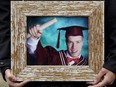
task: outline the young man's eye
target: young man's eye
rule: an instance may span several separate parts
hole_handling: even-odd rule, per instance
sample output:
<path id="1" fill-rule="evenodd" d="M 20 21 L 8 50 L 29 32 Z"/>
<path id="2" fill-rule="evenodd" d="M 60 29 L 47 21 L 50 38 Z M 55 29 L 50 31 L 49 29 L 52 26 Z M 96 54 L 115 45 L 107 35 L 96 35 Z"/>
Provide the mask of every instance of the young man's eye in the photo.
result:
<path id="1" fill-rule="evenodd" d="M 73 42 L 69 41 L 68 41 L 69 44 Z"/>
<path id="2" fill-rule="evenodd" d="M 78 40 L 76 43 L 80 43 Z"/>

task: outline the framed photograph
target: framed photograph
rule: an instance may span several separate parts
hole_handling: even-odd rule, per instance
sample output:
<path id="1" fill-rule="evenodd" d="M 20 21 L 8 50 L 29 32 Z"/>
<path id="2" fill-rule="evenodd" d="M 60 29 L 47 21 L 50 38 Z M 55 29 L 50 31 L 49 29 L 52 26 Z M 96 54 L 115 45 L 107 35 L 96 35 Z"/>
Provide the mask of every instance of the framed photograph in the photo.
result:
<path id="1" fill-rule="evenodd" d="M 102 66 L 104 62 L 104 1 L 11 1 L 11 68 L 18 81 L 21 81 L 27 79 L 31 81 L 92 81 L 94 80 L 96 75 L 102 67 Z"/>

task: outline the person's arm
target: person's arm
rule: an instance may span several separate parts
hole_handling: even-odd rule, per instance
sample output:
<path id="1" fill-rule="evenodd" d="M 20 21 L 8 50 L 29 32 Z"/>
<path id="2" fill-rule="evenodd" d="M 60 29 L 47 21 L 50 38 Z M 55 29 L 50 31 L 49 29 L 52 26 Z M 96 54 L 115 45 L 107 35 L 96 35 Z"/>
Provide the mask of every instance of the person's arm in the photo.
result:
<path id="1" fill-rule="evenodd" d="M 2 0 L 0 4 L 0 66 L 2 75 L 5 80 L 5 73 L 6 69 L 10 69 L 10 28 L 9 30 L 10 26 L 10 1 L 6 0 L 7 1 Z"/>
<path id="2" fill-rule="evenodd" d="M 0 67 L 2 75 L 4 79 L 8 84 L 10 87 L 21 87 L 29 81 L 17 82 L 17 81 L 15 76 L 11 73 L 10 66 L 11 65 L 10 62 L 10 56 L 11 58 L 10 53 L 10 0 L 1 0 L 0 5 Z"/>
<path id="3" fill-rule="evenodd" d="M 37 47 L 37 45 L 39 41 L 44 29 L 50 26 L 56 22 L 57 22 L 57 19 L 55 18 L 47 22 L 40 26 L 41 25 L 37 24 L 34 26 L 29 28 L 29 34 L 27 36 L 27 46 L 29 54 L 34 54 L 35 51 Z"/>
<path id="4" fill-rule="evenodd" d="M 35 39 L 31 37 L 30 36 L 27 40 L 27 46 L 29 54 L 34 54 L 35 51 L 37 47 L 38 41 L 39 43 L 40 38 L 36 39 Z"/>
<path id="5" fill-rule="evenodd" d="M 35 51 L 37 47 L 38 42 L 40 41 L 40 37 L 42 33 L 42 31 L 39 31 L 39 29 L 40 25 L 35 25 L 35 26 L 30 28 L 29 31 L 30 37 L 27 38 L 27 46 L 29 54 L 35 54 Z"/>
<path id="6" fill-rule="evenodd" d="M 108 13 L 105 13 L 109 15 L 105 16 L 109 18 L 106 20 L 107 24 L 106 22 L 107 26 L 106 24 L 106 29 L 110 30 L 105 32 L 110 32 L 106 34 L 109 34 L 109 40 L 105 39 L 107 40 L 106 46 L 107 44 L 108 50 L 107 54 L 108 54 L 106 58 L 106 61 L 103 67 L 115 73 L 116 75 L 116 0 L 107 0 L 109 1 L 105 4 L 109 4 L 107 6 L 106 12 Z M 106 36 L 107 38 L 107 35 Z"/>
<path id="7" fill-rule="evenodd" d="M 95 81 L 90 84 L 94 84 L 91 86 L 87 86 L 90 87 L 102 87 L 104 86 L 113 84 L 113 83 L 116 78 L 116 0 L 106 0 L 105 6 L 106 8 L 105 15 L 106 13 L 105 20 L 106 18 L 105 23 L 105 27 L 106 31 L 105 34 L 106 32 L 105 36 L 108 38 L 105 38 L 106 46 L 105 45 L 106 49 L 105 47 L 106 50 L 105 50 L 107 55 L 106 56 L 106 61 L 103 66 L 103 67 L 98 74 Z M 106 51 L 107 49 L 109 51 Z"/>

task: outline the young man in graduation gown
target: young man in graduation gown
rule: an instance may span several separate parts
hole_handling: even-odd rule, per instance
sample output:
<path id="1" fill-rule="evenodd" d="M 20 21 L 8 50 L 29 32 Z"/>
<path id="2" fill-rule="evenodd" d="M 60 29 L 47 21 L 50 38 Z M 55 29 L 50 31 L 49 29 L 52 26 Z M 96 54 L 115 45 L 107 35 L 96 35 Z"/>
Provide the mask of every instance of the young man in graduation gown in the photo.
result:
<path id="1" fill-rule="evenodd" d="M 30 29 L 30 33 L 32 37 L 27 41 L 28 47 L 28 49 L 32 51 L 33 50 L 36 56 L 38 61 L 37 60 L 37 64 L 42 65 L 87 65 L 87 58 L 84 58 L 81 54 L 82 49 L 83 45 L 83 33 L 82 31 L 86 28 L 79 26 L 72 26 L 64 27 L 57 30 L 59 30 L 58 39 L 57 48 L 59 47 L 60 41 L 60 32 L 61 30 L 65 30 L 66 32 L 65 36 L 66 40 L 67 50 L 64 50 L 58 51 L 54 48 L 50 46 L 44 47 L 42 46 L 40 41 L 39 40 L 41 36 L 40 34 L 42 34 L 39 30 L 39 26 L 36 25 Z M 36 48 L 35 52 L 34 49 L 30 49 L 30 47 L 32 48 Z M 34 39 L 36 41 L 30 40 L 30 39 Z M 40 32 L 39 35 L 38 37 L 38 32 Z M 34 43 L 35 47 L 33 47 L 33 45 Z"/>

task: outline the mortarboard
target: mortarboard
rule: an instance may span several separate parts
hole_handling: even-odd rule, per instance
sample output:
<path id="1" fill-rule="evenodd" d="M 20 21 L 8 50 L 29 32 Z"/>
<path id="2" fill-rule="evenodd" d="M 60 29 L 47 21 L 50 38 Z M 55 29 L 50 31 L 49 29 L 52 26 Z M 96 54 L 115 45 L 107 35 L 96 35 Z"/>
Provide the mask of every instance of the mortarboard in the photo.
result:
<path id="1" fill-rule="evenodd" d="M 57 43 L 56 47 L 59 48 L 60 42 L 60 30 L 62 30 L 66 31 L 65 36 L 66 39 L 68 36 L 83 36 L 83 32 L 81 31 L 86 30 L 88 29 L 86 27 L 78 26 L 68 26 L 70 27 L 65 27 L 57 29 L 58 30 L 59 30 L 58 36 Z"/>

